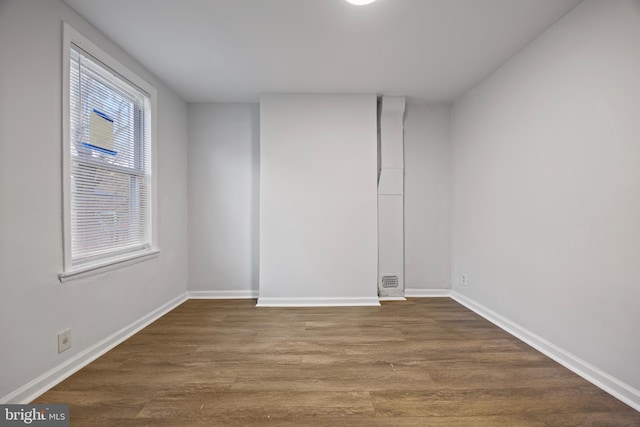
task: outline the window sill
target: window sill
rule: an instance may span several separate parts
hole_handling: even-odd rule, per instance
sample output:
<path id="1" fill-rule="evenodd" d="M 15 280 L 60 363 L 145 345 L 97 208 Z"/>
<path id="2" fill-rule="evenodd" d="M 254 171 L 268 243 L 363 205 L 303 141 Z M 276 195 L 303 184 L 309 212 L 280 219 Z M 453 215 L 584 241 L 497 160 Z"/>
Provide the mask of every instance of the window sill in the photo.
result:
<path id="1" fill-rule="evenodd" d="M 142 262 L 157 257 L 161 251 L 157 250 L 152 250 L 146 252 L 111 260 L 98 264 L 94 264 L 85 266 L 58 274 L 58 278 L 62 284 L 68 281 L 92 276 Z"/>

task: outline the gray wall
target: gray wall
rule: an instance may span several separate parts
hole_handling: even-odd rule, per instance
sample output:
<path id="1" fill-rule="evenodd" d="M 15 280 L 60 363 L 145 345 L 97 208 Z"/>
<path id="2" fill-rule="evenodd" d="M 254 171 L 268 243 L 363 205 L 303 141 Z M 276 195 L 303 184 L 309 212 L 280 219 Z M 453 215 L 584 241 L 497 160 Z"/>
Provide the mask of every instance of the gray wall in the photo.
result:
<path id="1" fill-rule="evenodd" d="M 629 0 L 584 2 L 455 104 L 453 126 L 453 275 L 454 289 L 631 386 L 640 389 L 640 341 L 637 330 L 640 323 L 640 137 L 640 2 Z M 468 274 L 468 286 L 460 286 L 460 273 Z"/>
<path id="2" fill-rule="evenodd" d="M 53 368 L 185 292 L 187 272 L 187 164 L 186 137 L 187 133 L 186 104 L 59 0 L 9 0 L 0 3 L 0 150 L 0 326 L 0 399 Z M 159 89 L 158 182 L 159 245 L 162 252 L 158 258 L 102 274 L 61 284 L 56 275 L 62 271 L 61 189 L 62 185 L 61 89 L 62 79 L 62 20 L 69 23 L 99 46 Z M 57 354 L 57 332 L 72 328 L 72 350 Z"/>
<path id="3" fill-rule="evenodd" d="M 259 104 L 189 104 L 188 108 L 189 132 L 189 291 L 208 292 L 212 295 L 239 295 L 258 290 L 259 240 Z M 405 267 L 406 287 L 414 289 L 445 289 L 450 287 L 450 176 L 451 171 L 449 133 L 450 110 L 449 106 L 408 103 L 405 121 Z"/>
<path id="4" fill-rule="evenodd" d="M 253 292 L 257 297 L 258 285 L 259 224 L 259 104 L 189 104 L 188 108 L 189 136 L 189 290 L 218 292 L 232 291 L 237 295 Z"/>
<path id="5" fill-rule="evenodd" d="M 451 263 L 451 252 L 450 248 L 451 234 L 450 222 L 451 166 L 451 151 L 449 135 L 450 115 L 450 107 L 443 105 L 409 104 L 406 109 L 404 146 L 405 154 L 405 288 L 412 290 L 441 289 L 450 289 Z"/>

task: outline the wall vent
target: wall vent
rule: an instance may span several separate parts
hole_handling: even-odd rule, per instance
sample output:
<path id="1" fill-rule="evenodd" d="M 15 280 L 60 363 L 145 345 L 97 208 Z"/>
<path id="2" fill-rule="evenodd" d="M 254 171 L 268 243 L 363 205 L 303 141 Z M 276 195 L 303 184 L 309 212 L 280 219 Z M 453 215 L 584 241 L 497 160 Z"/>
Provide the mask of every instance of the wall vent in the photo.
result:
<path id="1" fill-rule="evenodd" d="M 382 276 L 382 288 L 384 289 L 397 288 L 399 287 L 399 282 L 398 277 L 399 276 L 396 275 L 392 276 Z"/>

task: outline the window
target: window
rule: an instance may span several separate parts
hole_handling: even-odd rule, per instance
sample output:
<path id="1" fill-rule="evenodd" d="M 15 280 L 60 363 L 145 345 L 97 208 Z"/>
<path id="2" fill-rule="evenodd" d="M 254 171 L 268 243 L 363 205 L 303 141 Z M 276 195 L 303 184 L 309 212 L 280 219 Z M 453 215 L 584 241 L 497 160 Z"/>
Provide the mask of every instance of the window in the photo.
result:
<path id="1" fill-rule="evenodd" d="M 65 273 L 79 272 L 154 253 L 153 188 L 153 137 L 155 89 L 99 49 L 70 27 L 65 24 L 64 119 L 63 163 Z"/>

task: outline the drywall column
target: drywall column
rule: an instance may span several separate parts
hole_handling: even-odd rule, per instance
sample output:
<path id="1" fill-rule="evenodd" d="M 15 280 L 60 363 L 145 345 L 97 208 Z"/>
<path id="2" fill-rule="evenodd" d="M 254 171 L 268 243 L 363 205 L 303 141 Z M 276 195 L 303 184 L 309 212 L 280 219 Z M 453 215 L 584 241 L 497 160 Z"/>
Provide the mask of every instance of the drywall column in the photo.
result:
<path id="1" fill-rule="evenodd" d="M 379 305 L 376 289 L 377 241 L 376 189 L 377 169 L 377 99 L 375 95 L 308 95 L 274 94 L 262 96 L 260 102 L 260 253 L 258 306 L 353 305 Z"/>
<path id="2" fill-rule="evenodd" d="M 404 132 L 403 125 L 405 105 L 405 97 L 383 96 L 382 101 L 380 120 L 381 168 L 378 189 L 378 228 L 379 242 L 378 265 L 378 291 L 380 297 L 404 297 L 404 292 L 404 186 L 404 162 L 403 147 Z"/>

